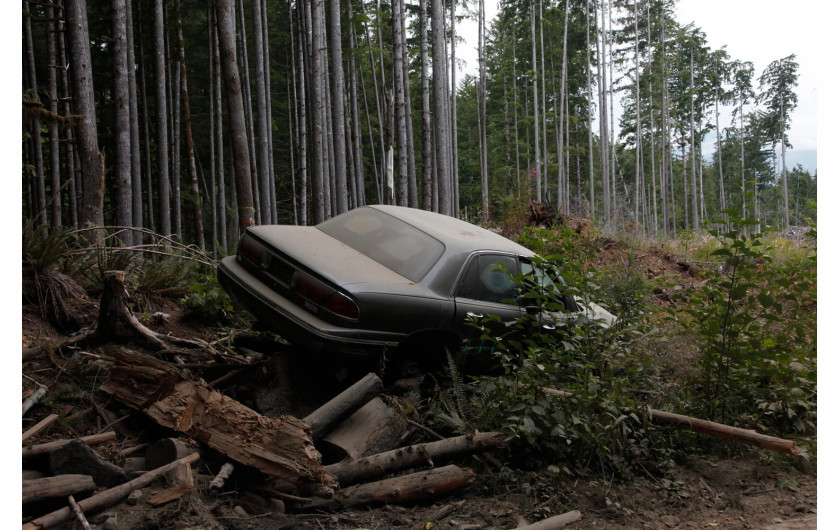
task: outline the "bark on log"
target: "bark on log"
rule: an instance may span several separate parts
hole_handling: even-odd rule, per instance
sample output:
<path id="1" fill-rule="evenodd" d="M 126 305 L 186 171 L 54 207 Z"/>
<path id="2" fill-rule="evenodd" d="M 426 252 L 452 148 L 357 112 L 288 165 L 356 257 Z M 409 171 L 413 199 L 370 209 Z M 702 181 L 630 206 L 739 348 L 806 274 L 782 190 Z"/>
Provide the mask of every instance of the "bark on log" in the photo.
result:
<path id="1" fill-rule="evenodd" d="M 92 530 L 81 508 L 75 500 L 73 496 L 69 494 L 68 498 L 68 502 L 71 508 L 75 514 L 77 519 L 80 523 L 84 530 Z"/>
<path id="2" fill-rule="evenodd" d="M 753 430 L 744 429 L 664 411 L 650 409 L 651 418 L 653 422 L 669 425 L 673 425 L 720 438 L 751 445 L 764 449 L 792 455 L 799 454 L 799 449 L 795 441 L 788 440 L 758 433 Z"/>
<path id="3" fill-rule="evenodd" d="M 30 438 L 40 433 L 55 422 L 60 417 L 56 414 L 51 414 L 43 419 L 35 425 L 23 433 L 22 438 L 22 442 L 26 442 Z"/>
<path id="4" fill-rule="evenodd" d="M 554 516 L 544 520 L 525 526 L 516 528 L 516 530 L 557 530 L 562 529 L 581 520 L 581 513 L 577 509 L 560 515 Z"/>
<path id="5" fill-rule="evenodd" d="M 254 468 L 270 476 L 282 478 L 296 485 L 314 482 L 332 488 L 338 487 L 335 479 L 325 471 L 303 421 L 289 416 L 274 418 L 265 417 L 217 391 L 209 389 L 203 381 L 192 381 L 174 366 L 146 355 L 119 349 L 108 379 L 101 389 L 131 407 L 141 411 L 158 424 L 185 434 L 240 463 Z"/>
<path id="6" fill-rule="evenodd" d="M 800 451 L 795 441 L 780 438 L 761 434 L 753 430 L 749 430 L 669 412 L 649 408 L 651 422 L 667 425 L 672 425 L 720 438 L 751 445 L 764 449 L 796 456 Z M 545 393 L 562 397 L 567 397 L 572 395 L 568 392 L 549 388 L 542 388 Z"/>
<path id="7" fill-rule="evenodd" d="M 47 498 L 68 496 L 66 495 L 97 489 L 92 477 L 89 475 L 73 474 L 60 475 L 30 480 L 24 480 L 22 483 L 22 503 L 25 504 Z"/>
<path id="8" fill-rule="evenodd" d="M 312 498 L 311 503 L 301 507 L 306 509 L 319 508 L 334 509 L 376 503 L 398 504 L 409 503 L 430 498 L 448 493 L 471 485 L 475 478 L 475 474 L 470 470 L 462 469 L 454 465 L 444 467 L 383 480 L 376 482 L 356 485 L 342 490 L 329 500 Z"/>
<path id="9" fill-rule="evenodd" d="M 44 455 L 62 447 L 74 439 L 63 439 L 55 441 L 22 448 L 22 458 L 24 459 Z M 114 439 L 117 434 L 113 431 L 77 438 L 82 441 L 87 445 L 97 445 Z"/>
<path id="10" fill-rule="evenodd" d="M 335 426 L 382 392 L 383 388 L 382 381 L 374 374 L 370 373 L 321 407 L 303 419 L 310 427 L 313 442 L 319 440 Z"/>
<path id="11" fill-rule="evenodd" d="M 426 443 L 414 445 L 347 462 L 342 462 L 326 466 L 326 470 L 334 475 L 342 487 L 363 482 L 388 474 L 415 467 L 435 466 L 435 462 L 476 453 L 504 446 L 507 442 L 505 434 L 499 432 L 490 432 L 486 433 L 477 433 Z"/>
<path id="12" fill-rule="evenodd" d="M 325 461 L 335 462 L 347 459 L 357 459 L 397 447 L 400 439 L 405 431 L 405 422 L 398 419 L 392 408 L 376 397 L 363 406 L 334 428 L 321 439 L 318 447 L 324 457 Z"/>
<path id="13" fill-rule="evenodd" d="M 175 462 L 149 472 L 133 480 L 119 486 L 106 490 L 78 503 L 82 510 L 90 512 L 102 509 L 118 502 L 133 491 L 143 488 L 165 473 L 184 463 L 192 464 L 199 460 L 199 454 L 195 453 Z M 48 528 L 72 518 L 73 513 L 69 507 L 65 507 L 40 517 L 24 525 L 22 530 L 33 530 L 39 528 Z"/>

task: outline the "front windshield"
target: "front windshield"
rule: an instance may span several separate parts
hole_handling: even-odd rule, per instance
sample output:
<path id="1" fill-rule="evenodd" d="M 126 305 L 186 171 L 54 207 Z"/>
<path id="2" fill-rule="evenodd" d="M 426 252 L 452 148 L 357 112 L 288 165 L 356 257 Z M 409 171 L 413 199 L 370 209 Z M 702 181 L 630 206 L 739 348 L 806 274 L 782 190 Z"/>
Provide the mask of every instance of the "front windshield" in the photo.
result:
<path id="1" fill-rule="evenodd" d="M 445 249 L 441 242 L 422 231 L 396 218 L 372 208 L 359 208 L 318 224 L 316 228 L 397 273 L 415 282 L 420 281 L 440 257 Z"/>

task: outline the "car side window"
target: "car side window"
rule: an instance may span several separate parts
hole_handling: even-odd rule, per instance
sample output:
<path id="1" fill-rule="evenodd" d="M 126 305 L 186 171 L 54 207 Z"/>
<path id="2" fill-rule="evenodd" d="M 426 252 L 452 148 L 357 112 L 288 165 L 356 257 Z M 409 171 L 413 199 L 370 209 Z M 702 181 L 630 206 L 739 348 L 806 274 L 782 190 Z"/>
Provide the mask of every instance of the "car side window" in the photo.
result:
<path id="1" fill-rule="evenodd" d="M 516 286 L 511 276 L 517 268 L 517 263 L 514 257 L 495 254 L 483 254 L 473 256 L 463 274 L 456 291 L 456 296 L 458 297 L 497 303 L 516 304 Z"/>

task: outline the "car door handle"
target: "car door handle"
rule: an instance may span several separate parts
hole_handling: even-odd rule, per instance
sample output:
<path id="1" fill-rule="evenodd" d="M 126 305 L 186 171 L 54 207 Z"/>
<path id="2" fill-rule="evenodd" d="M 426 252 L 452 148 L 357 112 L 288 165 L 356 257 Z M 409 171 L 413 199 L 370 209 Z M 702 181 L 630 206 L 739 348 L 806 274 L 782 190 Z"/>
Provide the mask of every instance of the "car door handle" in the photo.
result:
<path id="1" fill-rule="evenodd" d="M 483 314 L 479 313 L 469 312 L 467 312 L 467 316 L 473 318 L 483 318 Z"/>

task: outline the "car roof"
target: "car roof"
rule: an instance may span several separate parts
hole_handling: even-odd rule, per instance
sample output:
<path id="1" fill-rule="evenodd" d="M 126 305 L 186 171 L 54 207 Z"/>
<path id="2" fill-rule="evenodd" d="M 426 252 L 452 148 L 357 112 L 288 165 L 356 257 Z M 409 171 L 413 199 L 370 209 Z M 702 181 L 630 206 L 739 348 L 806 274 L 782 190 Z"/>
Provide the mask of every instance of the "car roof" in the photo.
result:
<path id="1" fill-rule="evenodd" d="M 491 231 L 453 217 L 433 212 L 407 207 L 388 205 L 370 205 L 366 207 L 375 209 L 401 220 L 419 229 L 443 243 L 447 248 L 447 253 L 471 252 L 481 250 L 491 250 L 511 253 L 526 256 L 533 256 L 534 252 L 502 236 Z"/>

